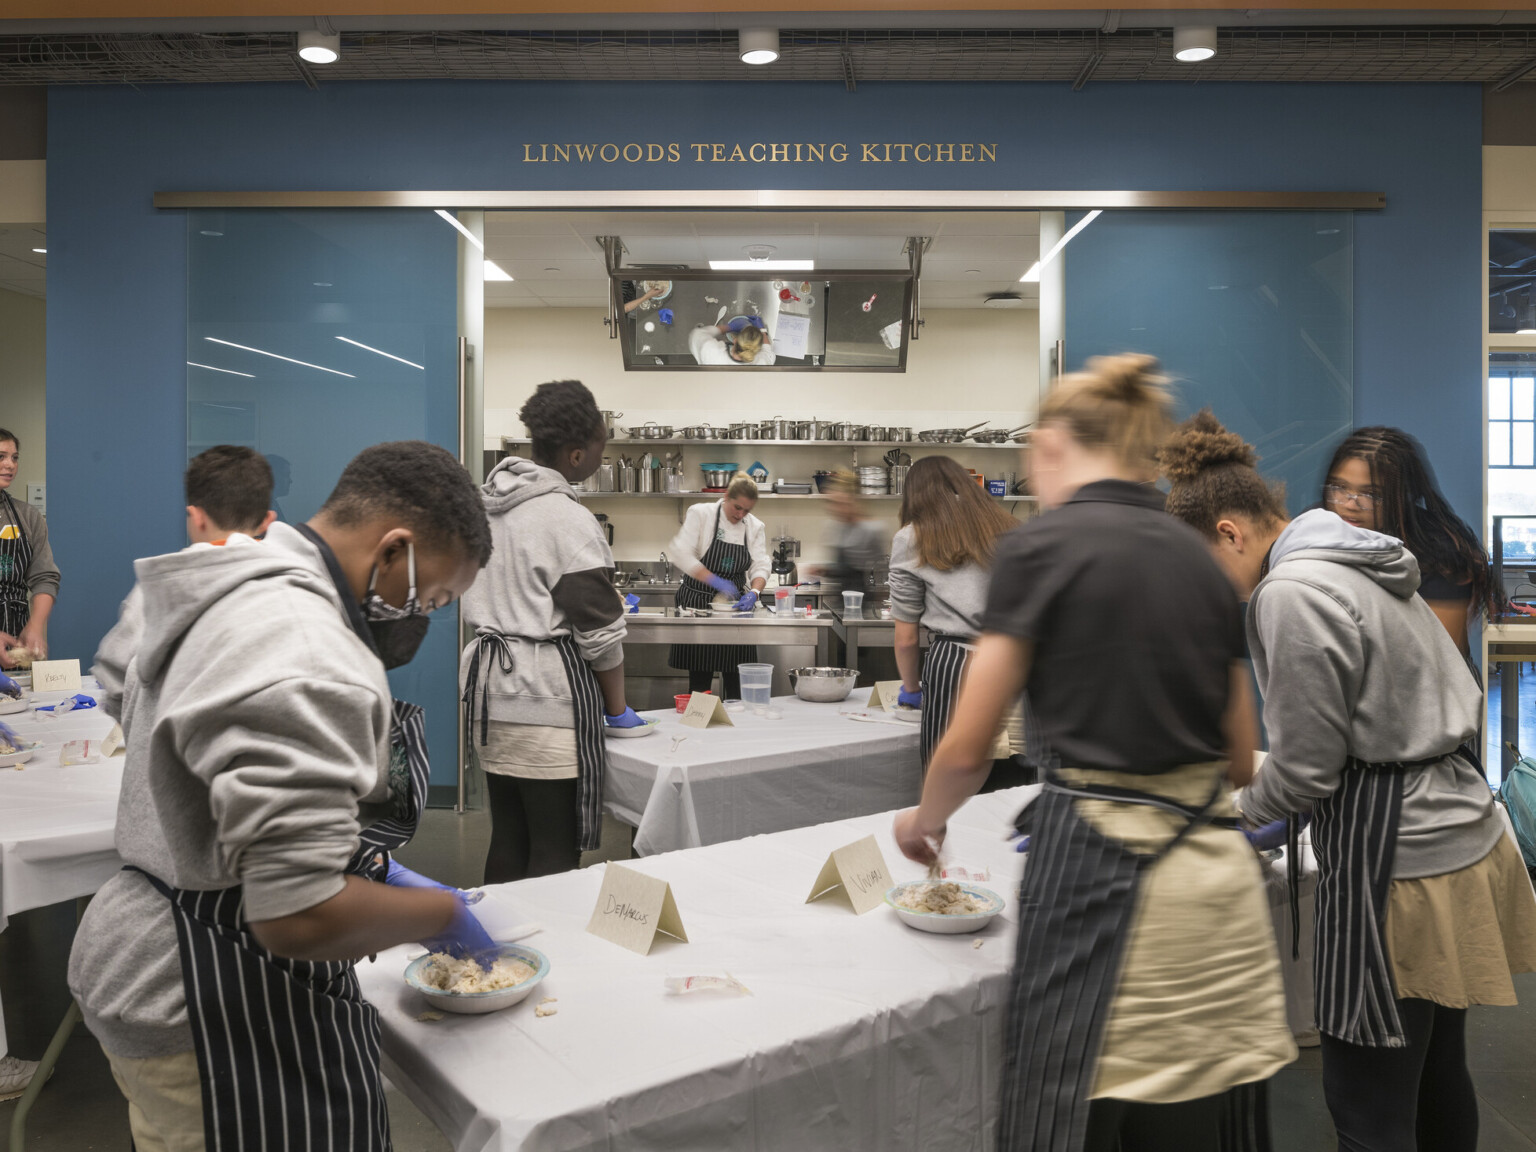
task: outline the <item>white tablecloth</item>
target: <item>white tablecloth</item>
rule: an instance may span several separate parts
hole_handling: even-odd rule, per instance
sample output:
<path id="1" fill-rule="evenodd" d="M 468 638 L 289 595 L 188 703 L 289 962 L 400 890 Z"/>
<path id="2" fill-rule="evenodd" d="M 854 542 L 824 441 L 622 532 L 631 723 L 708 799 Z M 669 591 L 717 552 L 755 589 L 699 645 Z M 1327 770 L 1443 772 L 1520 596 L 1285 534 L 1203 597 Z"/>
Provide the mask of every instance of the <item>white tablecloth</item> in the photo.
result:
<path id="1" fill-rule="evenodd" d="M 400 978 L 414 946 L 392 950 L 358 969 L 366 996 L 381 1009 L 386 1073 L 465 1152 L 519 1149 L 815 1150 L 973 1149 L 991 1146 L 995 1127 L 1002 1025 L 1016 920 L 1015 890 L 1022 860 L 1003 839 L 1030 788 L 977 796 L 951 821 L 948 848 L 956 861 L 988 861 L 995 873 L 990 886 L 1008 901 L 1003 915 L 978 936 L 936 936 L 910 930 L 883 906 L 860 917 L 834 898 L 803 903 L 828 852 L 873 832 L 896 879 L 920 879 L 923 869 L 901 858 L 890 836 L 890 812 L 640 860 L 630 866 L 671 882 L 690 943 L 660 940 L 645 958 L 584 932 L 602 881 L 602 867 L 524 881 L 498 889 L 546 929 L 525 941 L 551 957 L 551 974 L 531 999 L 501 1013 L 418 1022 L 427 1005 Z M 663 977 L 730 971 L 754 994 L 663 996 Z M 536 1019 L 533 1005 L 544 996 L 556 996 L 558 1015 Z"/>
<path id="2" fill-rule="evenodd" d="M 60 751 L 68 740 L 102 740 L 112 728 L 112 720 L 98 708 L 67 713 L 56 719 L 29 712 L 0 716 L 0 720 L 27 740 L 43 741 L 44 747 L 19 770 L 0 767 L 0 930 L 11 914 L 94 893 L 123 864 L 114 847 L 115 818 L 123 768 L 122 754 L 91 765 L 60 767 Z M 37 704 L 57 703 L 66 693 L 36 695 Z M 96 685 L 88 681 L 82 691 L 96 696 Z"/>
<path id="3" fill-rule="evenodd" d="M 921 777 L 918 725 L 893 720 L 880 723 L 854 721 L 841 713 L 865 710 L 869 689 L 857 689 L 842 703 L 810 703 L 791 696 L 773 700 L 783 719 L 766 719 L 749 710 L 731 714 L 735 727 L 684 728 L 675 709 L 644 713 L 662 721 L 655 735 L 632 740 L 608 739 L 609 770 L 604 795 L 605 811 L 636 828 L 635 849 L 643 855 L 701 846 L 915 805 L 920 797 Z M 687 738 L 672 751 L 676 736 Z"/>

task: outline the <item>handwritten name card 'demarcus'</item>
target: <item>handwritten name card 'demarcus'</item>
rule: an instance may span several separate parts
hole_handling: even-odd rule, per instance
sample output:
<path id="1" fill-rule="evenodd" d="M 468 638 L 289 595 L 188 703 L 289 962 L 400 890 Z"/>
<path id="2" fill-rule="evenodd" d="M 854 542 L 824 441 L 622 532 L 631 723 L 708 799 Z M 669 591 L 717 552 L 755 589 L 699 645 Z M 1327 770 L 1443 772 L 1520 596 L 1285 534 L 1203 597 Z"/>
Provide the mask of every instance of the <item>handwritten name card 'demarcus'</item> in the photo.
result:
<path id="1" fill-rule="evenodd" d="M 603 883 L 587 931 L 643 955 L 648 954 L 658 932 L 684 942 L 688 940 L 669 883 L 612 862 L 606 865 Z"/>

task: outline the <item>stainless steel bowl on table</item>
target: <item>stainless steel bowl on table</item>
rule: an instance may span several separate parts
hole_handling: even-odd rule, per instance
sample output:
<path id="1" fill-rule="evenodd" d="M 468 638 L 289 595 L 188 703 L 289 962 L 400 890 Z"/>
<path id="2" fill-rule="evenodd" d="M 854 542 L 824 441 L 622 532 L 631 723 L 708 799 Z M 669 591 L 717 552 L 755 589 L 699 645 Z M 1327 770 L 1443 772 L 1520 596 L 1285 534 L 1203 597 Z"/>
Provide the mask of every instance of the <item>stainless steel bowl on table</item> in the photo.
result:
<path id="1" fill-rule="evenodd" d="M 790 670 L 787 674 L 797 697 L 808 702 L 839 702 L 845 699 L 856 685 L 859 673 L 855 670 L 833 667 L 804 667 Z"/>

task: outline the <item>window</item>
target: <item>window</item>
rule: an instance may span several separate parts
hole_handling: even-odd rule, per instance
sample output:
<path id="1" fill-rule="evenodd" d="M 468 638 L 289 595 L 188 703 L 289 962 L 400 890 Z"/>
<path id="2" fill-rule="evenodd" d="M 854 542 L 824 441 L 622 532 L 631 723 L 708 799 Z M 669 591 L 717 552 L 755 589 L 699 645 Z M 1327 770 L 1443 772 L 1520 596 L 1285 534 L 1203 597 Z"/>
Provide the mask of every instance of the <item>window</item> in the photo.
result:
<path id="1" fill-rule="evenodd" d="M 1536 375 L 1506 371 L 1490 373 L 1488 404 L 1489 467 L 1494 468 L 1536 468 Z"/>

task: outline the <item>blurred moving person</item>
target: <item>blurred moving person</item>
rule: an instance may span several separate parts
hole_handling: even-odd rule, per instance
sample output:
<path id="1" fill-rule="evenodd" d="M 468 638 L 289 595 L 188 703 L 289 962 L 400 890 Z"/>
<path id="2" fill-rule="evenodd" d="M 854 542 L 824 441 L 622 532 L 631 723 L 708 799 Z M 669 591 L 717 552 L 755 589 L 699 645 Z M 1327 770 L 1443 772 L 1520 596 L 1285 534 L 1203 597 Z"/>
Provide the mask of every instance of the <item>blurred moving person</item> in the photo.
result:
<path id="1" fill-rule="evenodd" d="M 1249 779 L 1256 738 L 1237 596 L 1197 534 L 1164 513 L 1154 454 L 1171 428 L 1171 398 L 1151 356 L 1090 359 L 1086 371 L 1063 377 L 1046 399 L 1032 437 L 1029 478 L 1046 511 L 1000 541 L 978 647 L 948 731 L 933 754 L 920 806 L 897 817 L 895 833 L 902 852 L 919 863 L 934 860 L 949 818 L 987 776 L 987 750 L 1001 718 L 1026 688 L 1049 754 L 1043 792 L 1019 817 L 1032 842 L 1020 896 L 1020 928 L 1008 1015 L 998 1148 L 1006 1152 L 1108 1152 L 1173 1148 L 1183 1152 L 1261 1152 L 1269 1147 L 1265 1082 L 1297 1055 L 1286 1022 L 1279 962 L 1258 858 L 1236 826 L 1227 790 Z"/>
<path id="2" fill-rule="evenodd" d="M 1260 825 L 1310 810 L 1312 846 L 1318 861 L 1314 979 L 1325 1096 L 1343 1152 L 1469 1152 L 1477 1146 L 1478 1103 L 1465 1058 L 1466 1009 L 1472 1004 L 1511 1005 L 1517 1001 L 1510 974 L 1536 970 L 1536 902 L 1515 842 L 1506 833 L 1470 744 L 1477 731 L 1482 696 L 1445 629 L 1421 597 L 1419 566 L 1400 540 L 1349 523 L 1321 508 L 1288 520 L 1281 494 L 1257 473 L 1255 451 L 1206 411 L 1189 421 L 1163 450 L 1164 470 L 1172 482 L 1167 508 L 1202 533 L 1240 594 L 1248 597 L 1247 635 L 1263 703 L 1270 756 L 1237 801 L 1246 819 Z"/>

